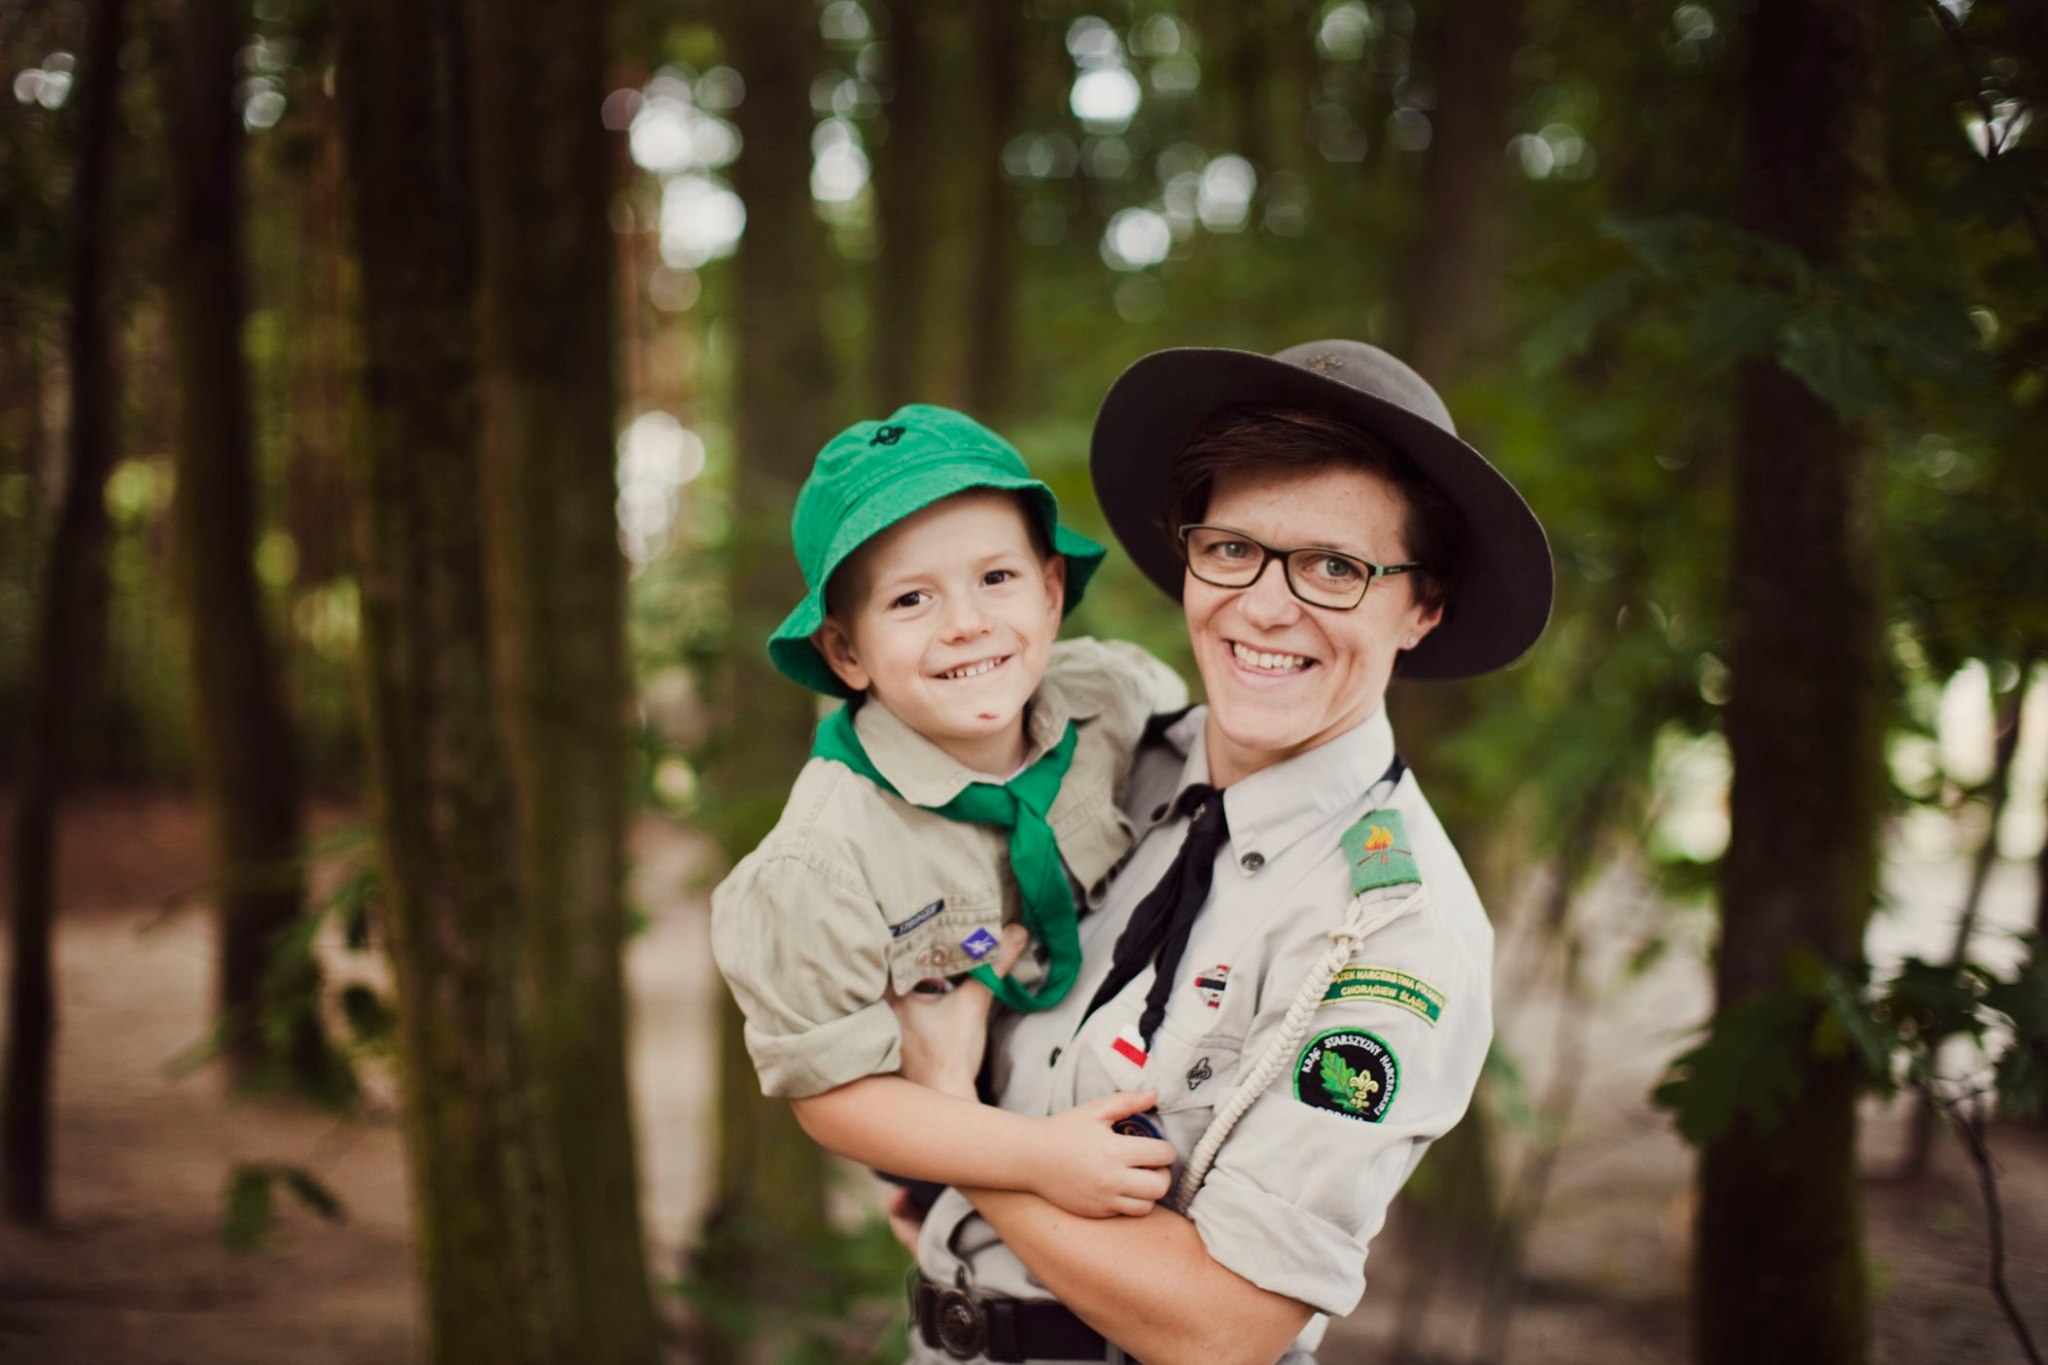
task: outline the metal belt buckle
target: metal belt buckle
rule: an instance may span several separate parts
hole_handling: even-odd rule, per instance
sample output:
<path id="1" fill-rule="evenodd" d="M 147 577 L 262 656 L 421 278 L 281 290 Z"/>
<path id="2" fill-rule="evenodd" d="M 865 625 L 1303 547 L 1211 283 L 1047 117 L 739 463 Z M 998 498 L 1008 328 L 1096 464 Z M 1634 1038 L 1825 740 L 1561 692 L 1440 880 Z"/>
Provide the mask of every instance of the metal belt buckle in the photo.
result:
<path id="1" fill-rule="evenodd" d="M 965 1270 L 961 1267 L 956 1276 L 956 1288 L 936 1289 L 935 1329 L 941 1349 L 957 1360 L 969 1360 L 984 1354 L 988 1338 L 987 1321 L 984 1307 L 966 1288 Z"/>

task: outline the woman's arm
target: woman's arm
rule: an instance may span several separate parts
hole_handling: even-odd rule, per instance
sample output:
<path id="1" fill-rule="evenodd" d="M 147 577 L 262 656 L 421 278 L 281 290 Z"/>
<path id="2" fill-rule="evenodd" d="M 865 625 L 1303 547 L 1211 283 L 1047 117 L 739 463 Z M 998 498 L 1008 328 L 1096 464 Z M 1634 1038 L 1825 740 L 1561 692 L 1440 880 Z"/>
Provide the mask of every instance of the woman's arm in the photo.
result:
<path id="1" fill-rule="evenodd" d="M 1263 1290 L 1212 1259 L 1192 1221 L 1156 1206 L 1142 1217 L 1104 1220 L 1075 1217 L 1033 1194 L 954 1181 L 1005 1243 L 1059 1300 L 1106 1337 L 1148 1365 L 1276 1360 L 1305 1325 L 1314 1310 L 1300 1301 Z M 903 1074 L 933 1085 L 954 1103 L 972 1103 L 990 997 L 986 990 L 961 989 L 944 996 L 893 1001 L 901 1028 Z"/>
<path id="2" fill-rule="evenodd" d="M 1030 1193 L 964 1187 L 964 1193 L 1007 1245 L 1064 1305 L 1127 1352 L 1150 1365 L 1274 1362 L 1304 1327 L 1314 1310 L 1297 1300 L 1263 1290 L 1212 1260 L 1192 1221 L 1159 1207 L 1141 1218 L 1098 1220 L 1076 1218 Z"/>

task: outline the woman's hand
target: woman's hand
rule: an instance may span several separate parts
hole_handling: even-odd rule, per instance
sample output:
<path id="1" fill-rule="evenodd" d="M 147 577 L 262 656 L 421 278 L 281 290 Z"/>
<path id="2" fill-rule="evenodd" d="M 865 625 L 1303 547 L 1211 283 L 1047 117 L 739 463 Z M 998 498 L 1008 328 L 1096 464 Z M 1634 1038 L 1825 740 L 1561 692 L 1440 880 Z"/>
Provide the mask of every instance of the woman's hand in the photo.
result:
<path id="1" fill-rule="evenodd" d="M 943 994 L 888 995 L 889 1002 L 897 1017 L 901 1039 L 900 1073 L 904 1078 L 943 1093 L 967 1099 L 976 1099 L 976 1083 L 986 1046 L 988 1017 L 994 996 L 979 982 L 967 977 Z M 991 961 L 998 976 L 1007 976 L 1029 941 L 1026 931 L 1017 924 L 1003 928 L 999 946 Z"/>
<path id="2" fill-rule="evenodd" d="M 1080 1217 L 1145 1216 L 1168 1191 L 1175 1150 L 1168 1142 L 1155 1138 L 1120 1134 L 1114 1130 L 1117 1121 L 1151 1108 L 1156 1103 L 1156 1091 L 1112 1093 L 1043 1119 L 1044 1135 L 1035 1155 L 1029 1187 L 1033 1193 Z"/>

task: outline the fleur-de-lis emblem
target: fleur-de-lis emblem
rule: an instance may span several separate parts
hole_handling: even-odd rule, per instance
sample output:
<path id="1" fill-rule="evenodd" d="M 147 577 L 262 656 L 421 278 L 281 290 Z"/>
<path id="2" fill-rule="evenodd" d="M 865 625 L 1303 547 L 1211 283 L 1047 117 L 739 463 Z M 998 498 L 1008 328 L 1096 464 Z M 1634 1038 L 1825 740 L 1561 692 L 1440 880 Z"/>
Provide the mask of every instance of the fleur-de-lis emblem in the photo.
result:
<path id="1" fill-rule="evenodd" d="M 878 429 L 871 441 L 871 445 L 893 446 L 905 435 L 906 428 L 900 425 L 887 425 Z"/>
<path id="2" fill-rule="evenodd" d="M 1334 371 L 1342 368 L 1345 362 L 1341 357 L 1326 352 L 1310 357 L 1306 362 L 1306 368 L 1316 373 L 1327 377 Z"/>

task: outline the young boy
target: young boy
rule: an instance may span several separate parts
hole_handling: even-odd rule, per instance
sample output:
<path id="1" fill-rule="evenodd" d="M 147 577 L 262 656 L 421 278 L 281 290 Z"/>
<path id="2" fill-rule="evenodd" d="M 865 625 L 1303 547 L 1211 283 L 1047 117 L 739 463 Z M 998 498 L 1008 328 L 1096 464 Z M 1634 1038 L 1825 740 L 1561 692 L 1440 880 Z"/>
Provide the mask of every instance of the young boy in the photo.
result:
<path id="1" fill-rule="evenodd" d="M 887 997 L 972 974 L 1013 1010 L 1049 1009 L 1069 992 L 1079 966 L 1076 884 L 1097 897 L 1131 842 L 1116 797 L 1148 717 L 1186 703 L 1181 679 L 1133 645 L 1053 638 L 1105 551 L 1059 523 L 1056 501 L 1008 443 L 962 413 L 910 404 L 885 421 L 856 424 L 826 444 L 797 500 L 791 532 L 809 592 L 768 641 L 771 658 L 788 678 L 848 703 L 825 720 L 776 827 L 713 893 L 713 952 L 746 1017 L 745 1038 L 766 1094 L 789 1097 L 806 1129 L 823 1145 L 877 1167 L 932 1182 L 1029 1190 L 1079 1215 L 1143 1214 L 1166 1189 L 1167 1143 L 1111 1131 L 1114 1122 L 1151 1106 L 1151 1093 L 1120 1094 L 1053 1118 L 1027 1117 L 946 1097 L 898 1077 L 900 1037 Z M 993 969 L 1004 926 L 1022 923 L 1035 941 L 1006 978 Z"/>

